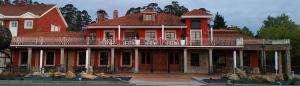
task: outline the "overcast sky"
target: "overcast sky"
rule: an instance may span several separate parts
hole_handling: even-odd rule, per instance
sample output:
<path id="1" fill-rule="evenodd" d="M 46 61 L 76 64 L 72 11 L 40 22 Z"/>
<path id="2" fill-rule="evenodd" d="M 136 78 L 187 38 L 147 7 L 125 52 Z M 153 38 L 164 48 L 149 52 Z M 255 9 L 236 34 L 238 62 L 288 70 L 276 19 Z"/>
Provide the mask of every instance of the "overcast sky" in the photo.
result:
<path id="1" fill-rule="evenodd" d="M 261 27 L 263 20 L 267 18 L 268 15 L 275 16 L 285 13 L 290 16 L 292 20 L 293 20 L 298 24 L 300 24 L 300 0 L 177 0 L 180 4 L 186 6 L 190 10 L 200 8 L 205 8 L 209 10 L 214 14 L 218 12 L 223 15 L 228 25 L 246 26 L 256 33 L 257 30 Z M 83 10 L 87 10 L 94 20 L 95 20 L 96 13 L 97 9 L 103 9 L 107 11 L 110 17 L 112 16 L 112 10 L 119 10 L 119 16 L 123 16 L 130 7 L 144 6 L 148 4 L 153 2 L 158 3 L 161 8 L 163 9 L 165 5 L 171 4 L 171 1 L 175 0 L 36 0 L 40 2 L 47 3 L 56 4 L 61 7 L 69 3 L 75 5 L 78 9 Z"/>

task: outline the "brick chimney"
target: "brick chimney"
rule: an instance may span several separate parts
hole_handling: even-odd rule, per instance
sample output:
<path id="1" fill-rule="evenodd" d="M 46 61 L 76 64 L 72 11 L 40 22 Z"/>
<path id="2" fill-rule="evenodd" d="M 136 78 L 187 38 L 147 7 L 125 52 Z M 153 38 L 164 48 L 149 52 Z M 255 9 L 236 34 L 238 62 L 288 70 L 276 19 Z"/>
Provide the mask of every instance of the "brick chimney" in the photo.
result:
<path id="1" fill-rule="evenodd" d="M 118 17 L 118 10 L 114 10 L 113 13 L 113 19 L 119 18 Z"/>

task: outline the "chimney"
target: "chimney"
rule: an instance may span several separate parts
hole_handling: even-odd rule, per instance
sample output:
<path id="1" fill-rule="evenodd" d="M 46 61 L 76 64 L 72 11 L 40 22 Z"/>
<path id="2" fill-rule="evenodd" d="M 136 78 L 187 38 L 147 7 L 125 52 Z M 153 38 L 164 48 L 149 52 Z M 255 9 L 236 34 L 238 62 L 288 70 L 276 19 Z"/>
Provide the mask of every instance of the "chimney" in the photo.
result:
<path id="1" fill-rule="evenodd" d="M 119 18 L 118 17 L 118 10 L 114 10 L 113 13 L 113 19 Z"/>
<path id="2" fill-rule="evenodd" d="M 99 11 L 97 11 L 97 17 L 96 21 L 99 22 L 106 20 L 103 18 L 105 18 L 104 15 L 105 17 L 104 13 L 102 13 Z"/>

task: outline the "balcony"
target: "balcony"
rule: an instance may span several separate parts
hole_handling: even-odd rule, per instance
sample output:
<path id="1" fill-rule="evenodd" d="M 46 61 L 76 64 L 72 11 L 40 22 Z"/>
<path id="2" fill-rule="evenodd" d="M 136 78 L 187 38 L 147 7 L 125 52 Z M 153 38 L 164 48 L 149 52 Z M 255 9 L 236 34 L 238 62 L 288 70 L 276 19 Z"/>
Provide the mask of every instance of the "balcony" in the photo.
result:
<path id="1" fill-rule="evenodd" d="M 46 45 L 57 46 L 55 45 L 62 46 L 72 46 L 70 45 L 76 46 L 80 45 L 89 46 L 135 46 L 148 47 L 148 46 L 152 47 L 159 46 L 163 47 L 176 46 L 180 47 L 189 46 L 229 46 L 227 47 L 236 46 L 242 46 L 246 44 L 289 44 L 289 40 L 244 40 L 241 38 L 236 39 L 222 38 L 214 38 L 214 40 L 207 39 L 199 40 L 185 40 L 185 42 L 182 42 L 182 40 L 165 40 L 161 39 L 157 40 L 147 40 L 143 39 L 137 40 L 117 40 L 97 39 L 93 39 L 81 37 L 31 37 L 14 37 L 11 42 L 11 46 L 20 46 L 24 45 L 29 46 L 37 46 Z"/>

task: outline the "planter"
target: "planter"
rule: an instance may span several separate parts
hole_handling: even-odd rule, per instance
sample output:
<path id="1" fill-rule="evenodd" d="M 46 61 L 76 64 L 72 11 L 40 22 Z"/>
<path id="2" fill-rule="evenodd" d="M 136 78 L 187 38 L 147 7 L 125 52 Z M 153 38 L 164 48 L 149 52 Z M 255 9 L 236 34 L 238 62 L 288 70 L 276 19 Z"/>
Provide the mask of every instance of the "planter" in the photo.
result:
<path id="1" fill-rule="evenodd" d="M 135 44 L 138 45 L 140 45 L 140 40 L 135 40 Z"/>
<path id="2" fill-rule="evenodd" d="M 180 40 L 180 43 L 183 47 L 185 44 L 186 40 Z"/>

